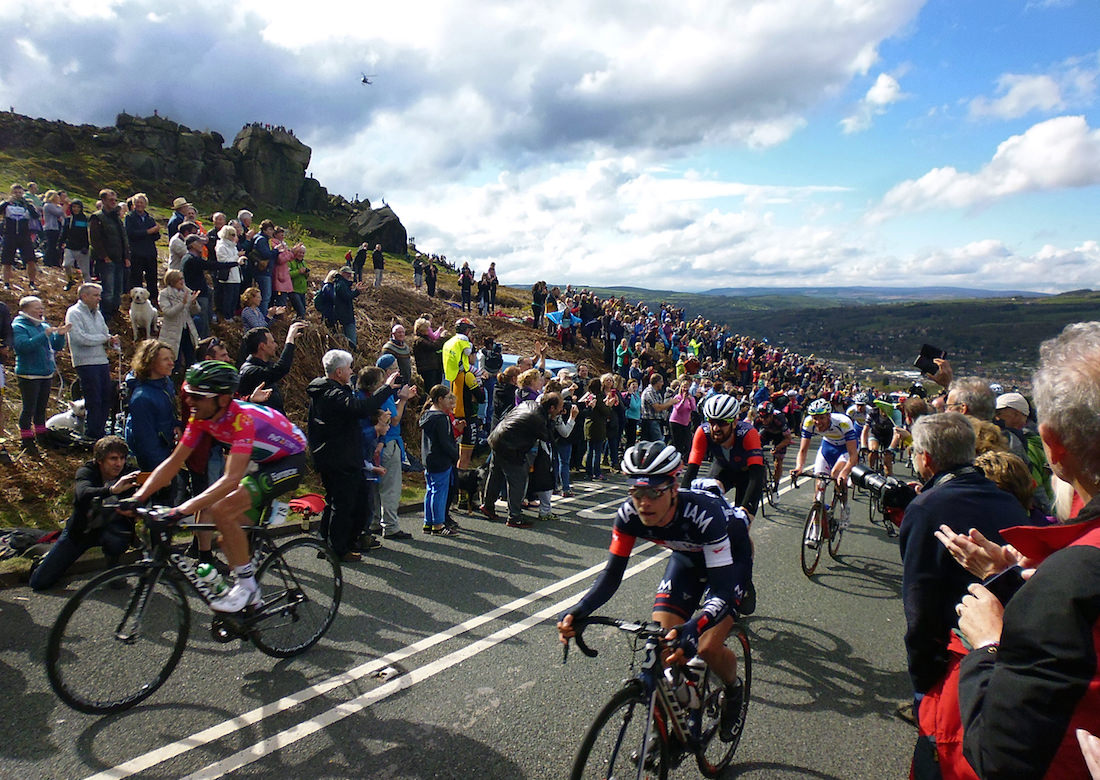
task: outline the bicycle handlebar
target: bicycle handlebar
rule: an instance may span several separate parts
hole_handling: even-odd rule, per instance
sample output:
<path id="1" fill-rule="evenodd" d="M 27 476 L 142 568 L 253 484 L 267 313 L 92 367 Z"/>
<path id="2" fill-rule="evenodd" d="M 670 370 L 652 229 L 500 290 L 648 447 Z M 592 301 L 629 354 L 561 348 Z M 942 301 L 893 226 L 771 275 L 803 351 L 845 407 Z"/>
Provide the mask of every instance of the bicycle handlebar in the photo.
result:
<path id="1" fill-rule="evenodd" d="M 573 628 L 575 632 L 573 639 L 582 653 L 591 658 L 598 656 L 598 651 L 589 647 L 583 640 L 583 631 L 590 625 L 608 625 L 647 639 L 653 638 L 662 639 L 668 631 L 658 623 L 650 621 L 639 622 L 601 616 L 591 616 L 584 618 L 574 618 Z M 563 664 L 567 661 L 569 645 L 567 641 L 563 648 Z"/>

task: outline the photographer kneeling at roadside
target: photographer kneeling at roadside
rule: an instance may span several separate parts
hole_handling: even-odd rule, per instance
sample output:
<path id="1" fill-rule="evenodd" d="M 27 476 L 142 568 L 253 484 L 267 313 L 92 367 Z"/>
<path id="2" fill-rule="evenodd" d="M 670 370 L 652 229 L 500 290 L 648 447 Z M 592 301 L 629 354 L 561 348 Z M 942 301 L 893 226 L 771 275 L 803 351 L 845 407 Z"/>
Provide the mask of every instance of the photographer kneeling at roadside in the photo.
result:
<path id="1" fill-rule="evenodd" d="M 92 547 L 101 546 L 109 566 L 113 566 L 129 546 L 133 536 L 133 524 L 131 520 L 101 506 L 103 499 L 118 496 L 128 496 L 137 486 L 137 471 L 122 475 L 129 451 L 124 440 L 116 436 L 106 436 L 96 442 L 93 449 L 94 460 L 87 462 L 78 469 L 75 476 L 73 510 L 64 530 L 47 555 L 40 561 L 31 574 L 30 583 L 33 590 L 40 591 L 51 587 L 82 554 Z"/>

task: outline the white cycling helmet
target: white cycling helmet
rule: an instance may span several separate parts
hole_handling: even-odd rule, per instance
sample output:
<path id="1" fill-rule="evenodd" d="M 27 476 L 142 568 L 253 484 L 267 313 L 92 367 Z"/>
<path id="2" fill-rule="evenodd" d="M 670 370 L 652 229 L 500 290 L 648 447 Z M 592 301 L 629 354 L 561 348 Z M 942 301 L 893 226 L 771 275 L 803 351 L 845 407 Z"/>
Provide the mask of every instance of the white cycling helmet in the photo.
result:
<path id="1" fill-rule="evenodd" d="M 810 403 L 807 409 L 807 414 L 813 416 L 831 413 L 832 407 L 829 401 L 823 398 L 819 398 Z"/>
<path id="2" fill-rule="evenodd" d="M 858 404 L 866 405 L 868 402 L 868 398 L 867 393 L 861 392 L 855 395 L 853 399 L 853 403 Z"/>
<path id="3" fill-rule="evenodd" d="M 621 464 L 622 473 L 634 484 L 647 484 L 651 482 L 662 482 L 673 478 L 682 465 L 682 458 L 674 446 L 659 442 L 642 441 L 631 447 L 625 452 Z"/>
<path id="4" fill-rule="evenodd" d="M 993 383 L 989 386 L 991 392 L 996 395 L 1003 394 L 1004 390 L 1003 385 L 999 383 Z"/>
<path id="5" fill-rule="evenodd" d="M 726 394 L 716 394 L 704 401 L 702 412 L 704 419 L 711 420 L 736 421 L 741 407 L 740 402 L 735 398 Z"/>

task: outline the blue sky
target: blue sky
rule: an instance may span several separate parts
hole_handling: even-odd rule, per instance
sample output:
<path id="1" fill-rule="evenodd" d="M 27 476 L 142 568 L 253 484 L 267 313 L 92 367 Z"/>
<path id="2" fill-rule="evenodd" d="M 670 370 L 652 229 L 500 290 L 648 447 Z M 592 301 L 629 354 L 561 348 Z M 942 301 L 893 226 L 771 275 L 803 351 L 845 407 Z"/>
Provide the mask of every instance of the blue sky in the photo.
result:
<path id="1" fill-rule="evenodd" d="M 288 0 L 243 0 L 233 6 L 201 0 L 173 9 L 139 0 L 94 6 L 62 2 L 0 9 L 0 23 L 13 42 L 0 55 L 0 103 L 24 113 L 75 122 L 111 123 L 117 111 L 160 112 L 192 127 L 215 129 L 230 139 L 245 121 L 288 124 L 313 148 L 312 173 L 333 192 L 388 201 L 421 247 L 484 268 L 493 260 L 506 282 L 566 281 L 694 290 L 742 285 L 950 285 L 1051 291 L 1096 286 L 1100 271 L 1100 4 L 1092 0 L 756 0 L 683 2 L 672 12 L 660 2 L 473 3 L 453 0 L 401 4 L 316 2 L 308 10 Z M 358 83 L 363 70 L 378 76 L 370 88 Z"/>

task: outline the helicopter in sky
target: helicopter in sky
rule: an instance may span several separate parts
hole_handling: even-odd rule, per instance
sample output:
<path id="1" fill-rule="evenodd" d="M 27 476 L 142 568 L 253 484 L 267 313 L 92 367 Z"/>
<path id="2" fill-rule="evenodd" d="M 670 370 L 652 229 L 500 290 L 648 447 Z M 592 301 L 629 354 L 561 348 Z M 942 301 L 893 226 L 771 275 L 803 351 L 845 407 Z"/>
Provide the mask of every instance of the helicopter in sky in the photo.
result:
<path id="1" fill-rule="evenodd" d="M 369 75 L 364 73 L 363 72 L 361 82 L 365 85 L 371 85 L 374 83 L 370 80 L 376 77 L 374 73 Z"/>

